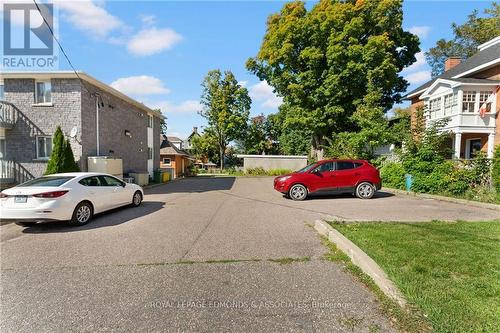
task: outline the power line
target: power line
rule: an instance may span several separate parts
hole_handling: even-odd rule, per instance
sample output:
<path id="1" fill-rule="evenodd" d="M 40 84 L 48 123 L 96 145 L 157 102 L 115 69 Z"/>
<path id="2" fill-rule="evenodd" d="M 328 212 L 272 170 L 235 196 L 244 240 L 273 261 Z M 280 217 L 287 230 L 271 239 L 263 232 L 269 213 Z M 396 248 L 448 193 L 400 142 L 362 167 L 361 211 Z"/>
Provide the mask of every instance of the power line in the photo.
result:
<path id="1" fill-rule="evenodd" d="M 88 90 L 85 85 L 84 81 L 79 75 L 72 63 L 61 44 L 58 39 L 55 35 L 52 28 L 46 19 L 41 10 L 36 0 L 33 0 L 33 4 L 34 3 L 44 22 L 48 28 L 54 40 L 55 40 L 68 63 L 77 77 L 80 81 L 82 85 L 82 86 L 91 96 L 96 94 L 95 92 L 93 93 Z"/>

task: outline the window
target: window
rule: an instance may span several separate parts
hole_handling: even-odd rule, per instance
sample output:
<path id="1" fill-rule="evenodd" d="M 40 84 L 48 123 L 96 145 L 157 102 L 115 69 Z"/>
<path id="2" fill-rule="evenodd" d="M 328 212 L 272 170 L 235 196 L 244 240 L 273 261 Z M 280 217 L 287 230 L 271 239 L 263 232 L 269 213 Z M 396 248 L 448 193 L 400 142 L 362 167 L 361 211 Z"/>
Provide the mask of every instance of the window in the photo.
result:
<path id="1" fill-rule="evenodd" d="M 153 159 L 153 148 L 149 147 L 148 148 L 148 158 L 149 160 Z"/>
<path id="2" fill-rule="evenodd" d="M 154 119 L 152 115 L 148 115 L 148 126 L 149 128 L 153 128 L 153 119 Z"/>
<path id="3" fill-rule="evenodd" d="M 27 182 L 23 183 L 23 187 L 29 186 L 38 187 L 58 187 L 64 184 L 70 180 L 74 178 L 75 177 L 67 176 L 45 176 L 43 177 L 31 180 Z"/>
<path id="4" fill-rule="evenodd" d="M 444 116 L 453 114 L 454 110 L 456 109 L 457 101 L 457 95 L 455 94 L 451 94 L 444 96 Z"/>
<path id="5" fill-rule="evenodd" d="M 319 173 L 323 172 L 327 172 L 335 170 L 334 169 L 334 163 L 332 162 L 327 162 L 318 166 L 314 171 L 315 172 L 319 172 Z"/>
<path id="6" fill-rule="evenodd" d="M 480 91 L 479 98 L 479 106 L 481 108 L 485 102 L 486 104 L 486 112 L 490 112 L 491 110 L 491 102 L 486 103 L 486 102 L 488 99 L 493 93 L 492 91 Z"/>
<path id="7" fill-rule="evenodd" d="M 35 104 L 51 103 L 51 82 L 49 81 L 37 81 L 35 85 Z"/>
<path id="8" fill-rule="evenodd" d="M 37 156 L 36 154 L 37 159 L 47 159 L 50 157 L 52 150 L 52 137 L 48 136 L 37 136 L 36 139 L 36 150 Z"/>
<path id="9" fill-rule="evenodd" d="M 92 176 L 94 177 L 88 177 L 83 179 L 79 181 L 79 183 L 85 186 L 101 186 L 101 184 L 99 178 L 96 176 Z"/>
<path id="10" fill-rule="evenodd" d="M 169 158 L 163 158 L 163 164 L 170 165 L 171 163 L 171 159 Z"/>
<path id="11" fill-rule="evenodd" d="M 4 100 L 5 98 L 4 83 L 0 81 L 0 100 Z"/>
<path id="12" fill-rule="evenodd" d="M 0 138 L 0 159 L 2 159 L 6 158 L 6 142 L 5 138 Z"/>
<path id="13" fill-rule="evenodd" d="M 99 176 L 100 183 L 103 184 L 100 186 L 114 186 L 112 187 L 124 186 L 125 183 L 118 179 L 114 177 L 108 176 Z"/>
<path id="14" fill-rule="evenodd" d="M 353 162 L 343 161 L 338 161 L 336 170 L 347 170 L 352 169 L 354 168 L 354 164 Z"/>
<path id="15" fill-rule="evenodd" d="M 435 98 L 437 99 L 430 100 L 429 107 L 429 116 L 431 119 L 436 118 L 438 110 L 439 112 L 441 108 L 441 99 L 439 98 Z"/>
<path id="16" fill-rule="evenodd" d="M 462 112 L 467 113 L 471 113 L 475 111 L 476 92 L 472 91 L 464 91 L 463 94 L 462 108 Z"/>

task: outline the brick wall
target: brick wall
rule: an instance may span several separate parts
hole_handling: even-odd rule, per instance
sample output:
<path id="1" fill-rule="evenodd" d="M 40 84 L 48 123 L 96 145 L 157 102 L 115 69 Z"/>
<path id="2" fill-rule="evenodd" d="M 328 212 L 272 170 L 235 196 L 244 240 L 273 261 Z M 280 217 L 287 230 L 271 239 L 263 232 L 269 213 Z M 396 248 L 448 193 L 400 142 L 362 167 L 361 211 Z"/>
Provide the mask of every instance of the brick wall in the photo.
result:
<path id="1" fill-rule="evenodd" d="M 148 156 L 147 133 L 148 118 L 145 112 L 126 102 L 93 86 L 87 85 L 89 90 L 93 92 L 97 91 L 102 97 L 104 104 L 100 109 L 99 114 L 100 142 L 100 155 L 108 155 L 121 158 L 123 159 L 123 172 L 126 173 L 133 171 L 147 171 L 147 160 Z M 83 91 L 82 96 L 82 108 L 81 112 L 82 124 L 82 139 L 83 145 L 82 158 L 85 162 L 88 156 L 95 156 L 97 152 L 96 141 L 96 115 L 95 98 L 91 96 L 88 92 Z M 154 126 L 155 131 L 154 138 L 158 138 L 160 134 L 159 129 L 159 119 L 156 119 Z M 154 158 L 154 168 L 159 168 L 159 155 Z M 155 141 L 155 151 L 159 152 L 159 143 Z M 125 135 L 126 130 L 131 133 L 131 138 Z M 87 170 L 86 162 L 82 170 Z"/>
<path id="2" fill-rule="evenodd" d="M 46 168 L 46 160 L 36 160 L 36 136 L 43 135 L 52 136 L 57 126 L 60 125 L 67 137 L 74 126 L 80 129 L 80 106 L 81 102 L 80 95 L 80 82 L 75 79 L 52 79 L 52 106 L 35 106 L 34 94 L 35 86 L 35 79 L 4 79 L 5 91 L 5 100 L 14 104 L 18 108 L 16 125 L 11 129 L 6 130 L 6 158 L 17 161 L 30 173 L 36 177 L 42 175 Z M 78 136 L 76 140 L 70 140 L 75 156 L 78 161 L 82 151 Z"/>
<path id="3" fill-rule="evenodd" d="M 81 85 L 79 79 L 52 79 L 52 106 L 34 106 L 35 79 L 5 79 L 5 100 L 14 104 L 18 110 L 16 125 L 11 129 L 6 130 L 6 159 L 16 160 L 30 173 L 36 177 L 40 176 L 45 172 L 47 161 L 36 159 L 36 136 L 42 135 L 51 136 L 59 124 L 67 138 L 73 127 L 77 128 L 77 137 L 70 140 L 75 157 L 83 172 L 87 170 L 87 157 L 96 155 L 96 117 L 95 99 Z M 147 130 L 148 118 L 145 112 L 129 103 L 86 83 L 87 89 L 93 92 L 97 91 L 102 95 L 105 105 L 100 110 L 100 155 L 112 155 L 123 159 L 124 172 L 147 170 Z M 154 140 L 154 149 L 157 153 L 154 157 L 154 169 L 159 168 L 159 140 Z M 154 138 L 158 138 L 160 134 L 160 118 L 155 118 L 154 125 Z M 132 138 L 125 136 L 125 130 L 131 131 Z"/>

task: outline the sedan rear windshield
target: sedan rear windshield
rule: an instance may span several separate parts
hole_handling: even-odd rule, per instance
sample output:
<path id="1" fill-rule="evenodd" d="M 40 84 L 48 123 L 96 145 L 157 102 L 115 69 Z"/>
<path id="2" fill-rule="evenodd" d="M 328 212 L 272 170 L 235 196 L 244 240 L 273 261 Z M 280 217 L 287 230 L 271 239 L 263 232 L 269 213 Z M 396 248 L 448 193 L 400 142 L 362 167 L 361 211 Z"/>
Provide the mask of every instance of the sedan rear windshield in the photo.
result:
<path id="1" fill-rule="evenodd" d="M 43 177 L 31 180 L 20 185 L 18 186 L 27 187 L 57 187 L 62 185 L 70 180 L 74 178 L 75 177 L 67 176 L 60 176 L 62 177 L 54 176 L 51 177 L 49 176 L 45 177 Z"/>

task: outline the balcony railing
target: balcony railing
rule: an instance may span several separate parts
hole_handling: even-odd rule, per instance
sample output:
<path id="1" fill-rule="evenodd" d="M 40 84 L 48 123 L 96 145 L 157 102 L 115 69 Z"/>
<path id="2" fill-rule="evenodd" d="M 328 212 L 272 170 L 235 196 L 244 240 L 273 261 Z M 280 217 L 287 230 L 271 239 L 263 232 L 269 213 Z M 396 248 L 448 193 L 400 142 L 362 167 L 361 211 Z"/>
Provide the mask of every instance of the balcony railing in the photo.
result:
<path id="1" fill-rule="evenodd" d="M 15 123 L 16 119 L 16 107 L 11 103 L 4 101 L 0 101 L 0 128 L 4 128 L 9 129 L 13 127 Z"/>
<path id="2" fill-rule="evenodd" d="M 28 171 L 19 163 L 15 161 L 10 160 L 6 160 L 0 159 L 0 186 L 8 184 L 18 184 L 23 183 L 29 180 L 34 179 L 34 176 Z"/>
<path id="3" fill-rule="evenodd" d="M 484 117 L 480 117 L 479 113 L 455 113 L 453 114 L 436 118 L 430 119 L 427 123 L 429 126 L 434 121 L 446 118 L 450 119 L 445 128 L 453 128 L 463 126 L 469 127 L 486 128 L 495 128 L 495 124 L 496 120 L 495 118 L 495 114 L 491 113 L 485 113 Z"/>

